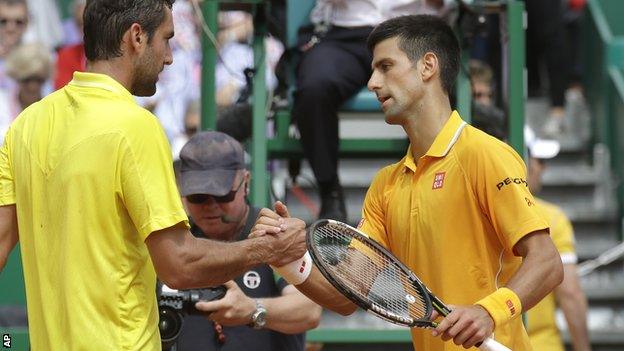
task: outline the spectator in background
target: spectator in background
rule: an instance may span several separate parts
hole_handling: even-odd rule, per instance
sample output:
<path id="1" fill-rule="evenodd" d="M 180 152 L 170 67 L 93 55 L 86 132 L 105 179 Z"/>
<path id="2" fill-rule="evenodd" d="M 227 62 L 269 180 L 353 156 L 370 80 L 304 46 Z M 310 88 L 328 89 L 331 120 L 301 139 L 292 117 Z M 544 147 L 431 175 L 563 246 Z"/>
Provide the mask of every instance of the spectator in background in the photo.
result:
<path id="1" fill-rule="evenodd" d="M 586 351 L 591 350 L 587 326 L 587 301 L 581 286 L 577 271 L 577 256 L 575 251 L 573 227 L 566 215 L 558 206 L 536 197 L 536 202 L 549 222 L 550 226 L 550 235 L 561 256 L 564 268 L 564 279 L 559 286 L 528 312 L 528 332 L 532 346 L 536 350 L 561 351 L 565 350 L 561 335 L 556 323 L 555 312 L 557 306 L 562 310 L 566 320 L 574 351 Z M 527 180 L 530 189 L 534 194 L 538 194 L 542 187 L 541 181 L 543 172 L 545 168 L 544 160 L 555 157 L 559 151 L 559 142 L 552 140 L 541 140 L 536 138 L 535 134 L 530 128 L 525 127 L 525 141 L 529 151 L 528 175 Z"/>
<path id="2" fill-rule="evenodd" d="M 319 218 L 329 218 L 346 221 L 347 216 L 343 193 L 338 174 L 338 162 L 339 128 L 337 112 L 341 105 L 365 86 L 371 72 L 371 55 L 366 46 L 366 39 L 374 26 L 386 19 L 403 14 L 432 13 L 442 6 L 442 0 L 319 0 L 313 9 L 310 18 L 314 26 L 300 30 L 299 45 L 302 55 L 296 71 L 296 85 L 292 115 L 298 125 L 304 153 L 313 171 L 320 190 L 321 204 Z"/>
<path id="3" fill-rule="evenodd" d="M 173 64 L 167 66 L 159 76 L 156 92 L 153 96 L 138 98 L 138 103 L 152 111 L 160 121 L 164 129 L 170 144 L 183 144 L 186 140 L 184 121 L 187 108 L 192 101 L 199 99 L 200 87 L 201 44 L 191 1 L 187 0 L 178 0 L 173 5 L 173 20 L 175 28 L 175 36 L 170 40 L 173 57 Z M 178 157 L 174 153 L 174 158 Z"/>
<path id="4" fill-rule="evenodd" d="M 70 2 L 68 8 L 68 12 L 72 15 L 63 21 L 63 45 L 65 47 L 81 43 L 83 42 L 83 18 L 82 18 L 86 4 L 86 0 L 74 0 Z"/>
<path id="5" fill-rule="evenodd" d="M 195 133 L 200 130 L 201 120 L 200 101 L 197 99 L 189 101 L 187 106 L 185 115 L 184 116 L 184 133 L 177 138 L 175 138 L 171 144 L 172 153 L 175 162 L 179 160 L 179 154 L 182 148 Z"/>
<path id="6" fill-rule="evenodd" d="M 72 44 L 67 44 L 59 50 L 56 63 L 56 68 L 54 82 L 54 88 L 59 89 L 67 84 L 72 78 L 75 71 L 85 71 L 86 67 L 86 59 L 83 40 L 82 41 L 83 23 L 83 15 L 86 4 L 86 0 L 75 0 L 72 2 L 73 16 L 73 20 L 71 22 L 75 28 L 76 34 L 79 34 L 79 41 L 71 43 Z M 66 31 L 66 35 L 73 32 Z"/>
<path id="7" fill-rule="evenodd" d="M 247 102 L 250 93 L 245 75 L 245 69 L 253 69 L 255 65 L 252 48 L 249 44 L 253 35 L 253 22 L 251 14 L 240 11 L 228 11 L 219 13 L 219 27 L 218 42 L 220 46 L 220 59 L 217 63 L 216 72 L 217 105 L 222 109 L 238 102 Z M 276 39 L 270 36 L 265 39 L 266 59 L 266 84 L 268 89 L 273 90 L 277 85 L 277 80 L 274 71 L 278 61 L 284 50 L 283 45 Z"/>
<path id="8" fill-rule="evenodd" d="M 15 83 L 6 75 L 5 68 L 5 62 L 8 56 L 17 46 L 21 44 L 29 22 L 27 4 L 25 0 L 0 0 L 0 90 L 9 89 Z"/>
<path id="9" fill-rule="evenodd" d="M 502 140 L 505 140 L 505 113 L 494 104 L 493 93 L 494 91 L 493 72 L 489 65 L 482 61 L 473 59 L 469 63 L 469 73 L 471 82 L 472 98 L 472 125 L 481 130 Z"/>
<path id="10" fill-rule="evenodd" d="M 50 78 L 52 70 L 52 64 L 50 55 L 47 50 L 36 44 L 26 44 L 20 46 L 11 52 L 6 62 L 6 69 L 8 76 L 18 83 L 14 89 L 6 89 L 0 90 L 0 136 L 3 140 L 5 134 L 8 128 L 15 118 L 27 107 L 43 98 L 46 94 L 45 84 Z"/>
<path id="11" fill-rule="evenodd" d="M 548 93 L 550 101 L 550 109 L 549 114 L 542 128 L 542 134 L 552 137 L 560 136 L 564 132 L 565 105 L 565 92 L 568 82 L 568 62 L 570 58 L 566 58 L 562 0 L 525 0 L 527 15 L 526 50 L 529 90 L 530 94 L 538 94 L 545 81 L 541 75 L 543 65 L 546 65 Z"/>
<path id="12" fill-rule="evenodd" d="M 472 93 L 474 102 L 484 105 L 493 105 L 493 73 L 491 68 L 485 63 L 481 61 L 472 59 L 469 63 L 469 72 L 470 76 Z"/>
<path id="13" fill-rule="evenodd" d="M 321 308 L 280 277 L 276 276 L 270 266 L 262 264 L 248 270 L 233 280 L 226 283 L 227 292 L 224 298 L 216 301 L 198 303 L 196 307 L 206 313 L 211 312 L 206 318 L 201 316 L 187 316 L 177 343 L 177 351 L 211 350 L 232 351 L 263 350 L 304 351 L 304 332 L 317 326 L 320 320 Z M 246 239 L 261 209 L 249 205 L 246 199 L 249 191 L 250 172 L 245 169 L 243 148 L 237 141 L 224 133 L 211 131 L 195 134 L 183 148 L 180 154 L 181 164 L 179 181 L 184 202 L 192 221 L 191 232 L 197 237 L 228 242 Z"/>
<path id="14" fill-rule="evenodd" d="M 36 42 L 43 45 L 46 49 L 52 53 L 63 44 L 63 30 L 57 0 L 27 0 L 30 18 L 30 23 L 24 38 L 25 42 L 30 43 Z"/>

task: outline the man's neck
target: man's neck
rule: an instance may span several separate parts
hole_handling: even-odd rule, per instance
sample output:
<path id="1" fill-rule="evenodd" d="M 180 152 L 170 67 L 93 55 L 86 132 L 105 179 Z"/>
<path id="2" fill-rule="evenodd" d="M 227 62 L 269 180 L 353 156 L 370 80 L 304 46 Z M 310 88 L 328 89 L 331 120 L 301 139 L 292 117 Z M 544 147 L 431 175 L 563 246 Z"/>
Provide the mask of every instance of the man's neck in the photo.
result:
<path id="1" fill-rule="evenodd" d="M 108 60 L 90 61 L 87 64 L 87 72 L 107 75 L 122 85 L 126 90 L 131 91 L 132 83 L 132 71 L 128 64 L 120 57 Z"/>
<path id="2" fill-rule="evenodd" d="M 427 152 L 442 129 L 450 117 L 452 110 L 448 101 L 448 97 L 444 96 L 440 101 L 431 101 L 422 105 L 418 111 L 414 111 L 413 115 L 405 123 L 403 127 L 410 141 L 412 155 L 416 163 Z"/>

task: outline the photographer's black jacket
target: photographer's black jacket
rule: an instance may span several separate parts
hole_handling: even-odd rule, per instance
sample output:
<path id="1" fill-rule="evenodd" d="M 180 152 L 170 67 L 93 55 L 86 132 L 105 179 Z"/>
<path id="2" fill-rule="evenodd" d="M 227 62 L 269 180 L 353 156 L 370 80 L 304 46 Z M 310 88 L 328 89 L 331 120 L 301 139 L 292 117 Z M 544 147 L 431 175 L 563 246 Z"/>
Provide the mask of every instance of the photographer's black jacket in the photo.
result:
<path id="1" fill-rule="evenodd" d="M 248 326 L 228 327 L 223 327 L 226 338 L 225 343 L 220 346 L 215 335 L 213 322 L 202 316 L 191 316 L 185 317 L 181 333 L 177 341 L 177 351 L 303 351 L 305 346 L 305 334 L 289 335 L 270 330 L 255 330 Z M 281 290 L 289 284 L 281 278 L 277 279 L 269 265 L 260 265 L 251 269 L 234 280 L 246 295 L 253 298 L 276 297 L 281 295 Z M 251 206 L 245 227 L 242 232 L 244 236 L 236 240 L 245 239 L 253 226 L 260 210 Z M 192 225 L 191 232 L 197 237 L 206 237 L 197 226 Z"/>

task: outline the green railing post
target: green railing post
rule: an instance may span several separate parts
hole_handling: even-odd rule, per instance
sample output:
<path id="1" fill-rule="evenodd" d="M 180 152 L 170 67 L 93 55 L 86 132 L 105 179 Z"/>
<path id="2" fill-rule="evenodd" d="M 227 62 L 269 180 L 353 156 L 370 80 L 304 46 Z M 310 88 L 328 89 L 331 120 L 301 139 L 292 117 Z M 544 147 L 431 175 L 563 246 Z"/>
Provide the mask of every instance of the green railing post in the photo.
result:
<path id="1" fill-rule="evenodd" d="M 263 207 L 268 205 L 267 180 L 267 141 L 266 134 L 267 130 L 266 115 L 267 110 L 266 65 L 265 45 L 264 40 L 267 29 L 266 18 L 266 4 L 257 4 L 254 8 L 254 33 L 253 48 L 255 65 L 254 66 L 255 72 L 253 80 L 253 113 L 252 134 L 251 157 L 251 173 L 252 171 L 250 200 L 253 205 Z"/>
<path id="2" fill-rule="evenodd" d="M 202 31 L 202 43 L 203 49 L 201 79 L 201 130 L 216 129 L 217 109 L 216 103 L 215 70 L 217 59 L 217 49 L 205 32 Z M 204 1 L 202 5 L 202 14 L 210 31 L 216 36 L 218 29 L 218 16 L 219 0 Z"/>
<path id="3" fill-rule="evenodd" d="M 470 57 L 470 49 L 462 46 L 460 61 L 461 68 L 457 80 L 456 92 L 457 98 L 457 109 L 464 121 L 471 123 L 472 88 L 468 69 L 468 65 Z"/>
<path id="4" fill-rule="evenodd" d="M 520 155 L 524 155 L 524 137 L 523 133 L 525 116 L 524 102 L 527 96 L 526 92 L 525 49 L 525 18 L 524 3 L 516 0 L 510 0 L 507 5 L 508 43 L 508 65 L 509 73 L 508 86 L 509 98 L 508 102 L 509 126 L 509 142 Z"/>

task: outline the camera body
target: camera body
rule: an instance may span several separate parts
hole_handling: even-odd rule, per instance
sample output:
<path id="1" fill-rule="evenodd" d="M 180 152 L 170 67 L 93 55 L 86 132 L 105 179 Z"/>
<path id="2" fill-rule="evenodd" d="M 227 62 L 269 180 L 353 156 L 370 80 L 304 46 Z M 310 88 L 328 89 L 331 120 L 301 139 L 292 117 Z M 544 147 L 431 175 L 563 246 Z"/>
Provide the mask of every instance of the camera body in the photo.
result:
<path id="1" fill-rule="evenodd" d="M 195 308 L 195 304 L 200 301 L 209 301 L 222 299 L 226 292 L 226 288 L 222 286 L 201 289 L 179 290 L 172 289 L 163 284 L 159 283 L 157 291 L 159 314 L 159 328 L 163 350 L 167 350 L 174 345 L 183 325 L 183 320 L 186 315 L 201 315 L 203 313 Z"/>

